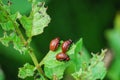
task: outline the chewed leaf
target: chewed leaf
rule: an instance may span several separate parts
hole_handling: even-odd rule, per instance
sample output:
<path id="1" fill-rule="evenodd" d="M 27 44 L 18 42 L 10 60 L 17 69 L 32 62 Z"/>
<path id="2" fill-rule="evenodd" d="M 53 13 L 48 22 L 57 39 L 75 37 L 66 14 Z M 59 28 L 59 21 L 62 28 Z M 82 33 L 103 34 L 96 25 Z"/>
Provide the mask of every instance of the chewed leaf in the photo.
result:
<path id="1" fill-rule="evenodd" d="M 4 12 L 0 10 L 0 23 L 4 23 L 8 21 L 8 20 L 4 14 L 6 14 Z"/>
<path id="2" fill-rule="evenodd" d="M 10 20 L 4 23 L 0 23 L 2 28 L 4 31 L 8 31 L 13 30 L 14 31 L 15 30 L 13 22 L 11 22 Z M 19 12 L 18 12 L 14 14 L 9 17 L 14 21 L 15 21 L 16 25 L 18 26 L 17 22 L 16 21 L 16 20 L 19 16 Z"/>
<path id="3" fill-rule="evenodd" d="M 78 68 L 81 68 L 79 67 L 83 64 L 82 63 L 81 61 L 85 58 L 83 58 L 78 55 L 81 55 L 77 52 L 82 51 L 83 51 L 82 48 L 82 39 L 81 39 L 75 44 L 73 43 L 70 48 L 70 49 L 65 53 L 69 55 L 70 59 L 69 61 L 60 61 L 56 60 L 56 55 L 61 52 L 61 48 L 59 47 L 60 48 L 56 51 L 49 51 L 46 58 L 45 58 L 43 62 L 44 66 L 44 70 L 47 77 L 51 79 L 53 79 L 54 75 L 55 76 L 59 79 L 62 79 L 65 71 L 67 68 L 68 66 L 70 69 L 71 65 L 72 64 L 76 66 L 72 69 L 75 71 L 77 67 Z M 82 52 L 83 55 L 82 56 L 89 59 L 87 55 L 86 56 L 84 52 Z M 77 53 L 75 53 L 76 50 Z"/>
<path id="4" fill-rule="evenodd" d="M 11 37 L 8 36 L 6 32 L 4 32 L 4 35 L 1 39 L 0 37 L 0 41 L 4 46 L 8 47 L 9 42 L 12 40 Z"/>
<path id="5" fill-rule="evenodd" d="M 26 63 L 22 68 L 19 68 L 19 70 L 18 77 L 24 79 L 27 77 L 33 76 L 34 75 L 34 71 L 35 67 L 34 66 L 29 64 L 30 63 Z"/>
<path id="6" fill-rule="evenodd" d="M 12 39 L 13 44 L 15 49 L 17 50 L 22 54 L 23 53 L 27 53 L 28 50 L 27 49 L 25 46 L 25 45 L 17 35 L 16 33 L 12 33 L 10 36 Z"/>
<path id="7" fill-rule="evenodd" d="M 78 41 L 77 42 L 74 46 L 75 50 L 74 48 L 74 56 L 73 54 L 74 58 L 73 56 L 73 61 L 76 66 L 76 71 L 78 71 L 82 66 L 86 64 L 87 65 L 90 58 L 90 54 L 89 56 L 88 52 L 84 52 L 86 51 L 84 47 L 83 46 L 83 42 L 82 38 Z M 78 64 L 79 64 L 79 65 L 78 66 Z"/>
<path id="8" fill-rule="evenodd" d="M 16 32 L 15 26 L 17 29 L 19 25 L 16 20 L 21 17 L 20 13 L 18 12 L 14 13 L 16 14 L 10 15 L 10 14 L 5 17 L 9 19 L 9 20 L 5 22 L 0 23 L 1 26 L 3 30 L 4 34 L 4 36 L 0 38 L 0 42 L 4 45 L 8 47 L 10 42 L 11 43 L 12 43 L 14 48 L 20 52 L 21 53 L 26 53 L 27 49 L 26 49 L 25 45 L 20 38 L 20 37 Z M 4 15 L 7 14 L 7 10 L 4 14 Z M 4 8 L 4 7 L 5 6 L 1 7 Z"/>
<path id="9" fill-rule="evenodd" d="M 33 15 L 30 16 L 33 16 L 33 29 L 32 27 L 33 31 L 32 29 L 32 35 L 37 35 L 42 33 L 44 28 L 44 27 L 48 26 L 49 21 L 50 23 L 50 18 L 48 14 L 46 12 L 47 8 L 44 7 L 44 3 L 39 3 L 34 6 L 33 7 L 32 11 L 33 9 Z"/>
<path id="10" fill-rule="evenodd" d="M 47 8 L 45 8 L 43 3 L 41 2 L 40 2 L 37 4 L 34 3 L 32 6 L 32 11 L 29 17 L 23 16 L 24 17 L 20 18 L 20 21 L 26 31 L 27 36 L 30 37 L 41 34 L 42 33 L 44 28 L 49 25 L 47 24 L 50 22 L 50 18 L 48 14 L 46 12 Z"/>
<path id="11" fill-rule="evenodd" d="M 21 22 L 23 26 L 26 31 L 26 35 L 29 36 L 31 36 L 32 26 L 32 19 L 25 16 L 22 16 L 20 20 L 20 22 Z"/>
<path id="12" fill-rule="evenodd" d="M 58 79 L 62 79 L 63 78 L 64 70 L 65 70 L 67 66 L 67 62 L 61 62 L 56 60 L 56 56 L 57 52 L 61 51 L 60 50 L 60 48 L 56 53 L 52 51 L 49 51 L 49 52 L 45 60 L 44 61 L 44 67 L 45 73 L 48 78 L 53 79 L 53 76 L 57 76 Z"/>
<path id="13" fill-rule="evenodd" d="M 6 32 L 5 32 L 3 37 L 1 39 L 0 37 L 0 42 L 7 47 L 9 46 L 9 43 L 13 43 L 14 48 L 20 52 L 21 53 L 26 53 L 27 52 L 27 48 L 25 47 L 23 42 L 21 40 L 17 35 L 15 32 L 14 32 L 9 35 L 8 36 Z"/>
<path id="14" fill-rule="evenodd" d="M 56 55 L 61 52 L 61 48 L 60 47 L 56 50 L 58 51 L 53 52 L 55 51 L 50 51 L 47 53 L 47 57 L 45 57 L 44 62 L 43 60 L 45 74 L 48 78 L 53 79 L 54 75 L 55 76 L 58 78 L 56 79 L 60 79 L 59 80 L 63 78 L 64 73 L 65 69 L 69 66 L 72 61 L 72 59 L 69 60 L 71 61 L 60 61 L 56 60 Z M 74 43 L 70 48 L 70 49 L 67 53 L 70 57 L 71 59 L 71 57 L 74 53 Z M 62 44 L 62 41 L 61 42 Z"/>
<path id="15" fill-rule="evenodd" d="M 87 66 L 86 69 L 80 68 L 80 70 L 79 71 L 72 74 L 72 75 L 76 80 L 80 80 L 78 79 L 83 80 L 93 80 L 100 79 L 101 80 L 105 77 L 106 73 L 106 69 L 104 65 L 104 62 L 102 61 L 105 55 L 106 50 L 102 50 L 101 54 L 100 55 L 96 54 L 93 55 L 93 57 L 89 63 L 90 65 Z"/>
<path id="16" fill-rule="evenodd" d="M 24 45 L 21 40 L 20 37 L 19 38 L 16 32 L 15 34 L 15 26 L 14 28 L 15 24 L 17 28 L 19 26 L 17 22 L 16 23 L 17 18 L 21 17 L 20 16 L 19 12 L 17 12 L 14 14 L 9 16 L 10 20 L 6 21 L 8 22 L 0 23 L 0 24 L 4 32 L 4 36 L 0 38 L 0 41 L 3 45 L 8 46 L 9 46 L 9 43 L 13 43 L 15 49 L 21 52 L 22 53 L 24 53 L 25 50 Z M 13 21 L 13 22 L 12 23 L 12 21 Z"/>
<path id="17" fill-rule="evenodd" d="M 8 46 L 9 46 L 9 43 L 13 43 L 14 48 L 20 52 L 21 53 L 26 53 L 27 49 L 26 48 L 26 44 L 29 44 L 31 40 L 30 40 L 32 36 L 34 36 L 42 33 L 45 26 L 46 27 L 50 21 L 50 19 L 49 14 L 48 16 L 46 12 L 47 8 L 45 8 L 43 3 L 42 2 L 38 3 L 36 0 L 32 0 L 32 9 L 31 13 L 29 17 L 23 16 L 18 12 L 17 12 L 13 14 L 10 13 L 10 10 L 8 6 L 3 4 L 1 0 L 0 3 L 0 27 L 2 28 L 3 32 L 5 32 L 4 36 L 0 38 L 0 43 L 1 41 L 3 45 Z M 19 23 L 16 21 L 19 19 L 24 28 L 26 32 L 26 34 L 24 38 L 24 35 L 22 33 L 21 29 L 19 29 Z M 28 37 L 30 37 L 28 43 L 27 40 L 25 38 L 27 36 Z"/>
<path id="18" fill-rule="evenodd" d="M 8 21 L 7 17 L 5 16 L 9 14 L 6 14 L 5 10 L 7 11 L 10 12 L 9 7 L 3 4 L 2 1 L 0 0 L 0 23 L 3 23 Z M 3 8 L 4 8 L 4 9 Z M 5 9 L 5 10 L 4 9 Z"/>

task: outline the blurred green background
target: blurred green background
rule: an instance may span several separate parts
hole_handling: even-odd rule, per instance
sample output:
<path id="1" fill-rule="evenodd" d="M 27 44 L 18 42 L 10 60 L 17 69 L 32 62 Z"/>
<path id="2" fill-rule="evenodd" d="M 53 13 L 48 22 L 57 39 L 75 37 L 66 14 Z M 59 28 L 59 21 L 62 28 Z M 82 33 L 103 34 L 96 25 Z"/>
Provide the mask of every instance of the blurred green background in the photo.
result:
<path id="1" fill-rule="evenodd" d="M 103 48 L 111 48 L 115 54 L 115 57 L 117 54 L 117 58 L 114 59 L 113 64 L 116 66 L 111 66 L 108 71 L 108 75 L 106 76 L 106 80 L 120 80 L 120 69 L 119 71 L 120 63 L 120 48 L 120 26 L 119 24 L 119 28 L 115 29 L 113 28 L 114 26 L 114 21 L 116 14 L 116 12 L 120 10 L 120 0 L 37 0 L 40 1 L 46 1 L 46 6 L 48 6 L 48 11 L 46 12 L 50 15 L 51 19 L 52 19 L 50 24 L 44 29 L 44 33 L 41 34 L 41 35 L 33 37 L 32 45 L 35 49 L 36 54 L 39 61 L 42 59 L 49 50 L 49 43 L 51 40 L 52 39 L 59 36 L 62 40 L 72 39 L 75 43 L 81 36 L 83 38 L 84 44 L 84 45 L 89 52 L 97 52 L 101 50 Z M 31 60 L 27 54 L 22 55 L 20 54 L 11 47 L 4 47 L 0 42 L 0 66 L 3 72 L 4 72 L 5 80 L 18 80 L 17 75 L 18 71 L 18 67 L 21 67 L 25 62 L 29 62 L 32 64 Z M 15 13 L 17 11 L 24 15 L 28 15 L 31 9 L 30 3 L 26 0 L 11 0 L 12 4 L 10 8 L 11 8 L 11 13 Z M 2 31 L 0 27 L 0 36 L 2 36 Z M 4 3 L 7 4 L 7 1 L 9 0 L 3 0 Z M 113 75 L 110 73 L 114 73 L 114 75 Z M 108 29 L 113 29 L 111 30 Z M 106 36 L 105 34 L 106 32 Z"/>

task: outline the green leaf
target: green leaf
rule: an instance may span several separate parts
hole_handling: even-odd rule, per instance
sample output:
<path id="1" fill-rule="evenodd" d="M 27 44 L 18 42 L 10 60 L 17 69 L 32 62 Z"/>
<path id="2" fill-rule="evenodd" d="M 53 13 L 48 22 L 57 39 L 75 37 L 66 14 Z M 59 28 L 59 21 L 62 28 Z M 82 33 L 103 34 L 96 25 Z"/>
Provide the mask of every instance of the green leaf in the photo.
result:
<path id="1" fill-rule="evenodd" d="M 19 70 L 18 77 L 24 79 L 27 77 L 33 76 L 34 75 L 34 71 L 35 67 L 34 66 L 29 64 L 30 63 L 26 63 L 22 68 L 19 68 Z"/>
<path id="2" fill-rule="evenodd" d="M 26 34 L 29 38 L 31 36 L 32 26 L 32 18 L 26 17 L 27 16 L 22 16 L 20 19 L 20 21 L 26 31 Z"/>
<path id="3" fill-rule="evenodd" d="M 0 2 L 0 23 L 3 23 L 8 21 L 8 20 L 6 16 L 7 15 L 8 15 L 10 11 L 9 7 L 3 4 L 1 0 Z M 7 13 L 6 13 L 7 10 L 9 12 Z M 6 11 L 5 11 L 5 10 L 6 10 Z"/>
<path id="4" fill-rule="evenodd" d="M 44 70 L 47 77 L 51 79 L 53 79 L 54 75 L 55 76 L 59 79 L 62 79 L 64 74 L 64 71 L 69 67 L 71 67 L 71 65 L 75 65 L 76 66 L 72 69 L 75 71 L 77 67 L 78 68 L 79 66 L 79 69 L 81 64 L 82 66 L 81 62 L 82 63 L 79 56 L 78 58 L 78 55 L 81 55 L 77 52 L 82 51 L 82 39 L 81 39 L 75 44 L 73 43 L 70 48 L 70 49 L 65 53 L 69 55 L 70 59 L 70 61 L 60 61 L 56 60 L 56 55 L 61 52 L 62 52 L 60 46 L 59 49 L 57 51 L 53 52 L 54 51 L 49 51 L 43 62 L 44 66 Z M 83 56 L 87 58 L 89 56 Z M 74 52 L 76 51 L 77 53 Z M 77 54 L 77 57 L 76 55 Z"/>
<path id="5" fill-rule="evenodd" d="M 75 49 L 75 53 L 77 54 L 81 51 L 83 44 L 83 40 L 81 38 L 76 44 L 77 47 Z"/>
<path id="6" fill-rule="evenodd" d="M 115 29 L 120 31 L 120 21 L 119 23 L 120 19 L 120 12 L 117 12 L 117 14 L 114 21 L 114 25 Z"/>
<path id="7" fill-rule="evenodd" d="M 5 15 L 5 11 L 4 13 L 1 9 L 0 12 L 0 23 L 3 23 L 8 21 L 7 17 Z"/>
<path id="8" fill-rule="evenodd" d="M 67 66 L 67 62 L 61 62 L 56 60 L 56 54 L 60 52 L 61 52 L 60 48 L 59 50 L 56 51 L 58 52 L 49 51 L 47 56 L 44 61 L 44 66 L 45 74 L 48 78 L 53 79 L 53 76 L 55 76 L 59 79 L 62 79 L 63 78 L 64 70 L 65 70 Z"/>
<path id="9" fill-rule="evenodd" d="M 13 33 L 10 33 L 10 35 L 7 35 L 6 31 L 4 34 L 4 37 L 0 38 L 0 42 L 7 47 L 9 46 L 9 43 L 13 43 L 14 48 L 20 52 L 21 53 L 26 53 L 27 52 L 27 48 L 25 47 L 23 42 L 21 40 L 14 31 Z"/>
<path id="10" fill-rule="evenodd" d="M 77 71 L 82 67 L 84 67 L 84 65 L 87 65 L 90 59 L 90 54 L 89 56 L 88 52 L 84 52 L 86 51 L 84 47 L 83 46 L 83 42 L 82 37 L 75 45 L 74 53 L 73 62 L 76 66 L 75 71 Z M 78 64 L 79 64 L 79 65 L 78 66 Z"/>
<path id="11" fill-rule="evenodd" d="M 11 21 L 8 21 L 4 23 L 1 23 L 1 26 L 4 31 L 8 31 L 13 30 L 14 31 L 15 30 L 14 25 Z M 16 13 L 10 16 L 10 17 L 14 22 L 15 20 L 16 25 L 18 26 L 17 22 L 16 21 L 16 20 L 19 16 L 19 12 L 16 12 Z"/>
<path id="12" fill-rule="evenodd" d="M 67 68 L 65 71 L 66 71 L 65 74 L 65 76 L 63 77 L 67 78 L 65 80 L 69 77 L 70 77 L 74 78 L 70 75 L 73 74 L 71 73 L 78 72 L 80 68 L 85 69 L 86 69 L 86 67 L 89 63 L 90 59 L 90 55 L 88 54 L 90 54 L 83 46 L 79 53 L 76 53 L 78 54 L 75 53 L 74 55 L 72 55 L 71 54 L 71 59 L 72 57 L 71 61 L 72 59 L 72 62 Z M 77 55 L 77 59 L 76 57 L 73 57 L 72 56 L 76 56 L 75 55 L 76 54 Z M 76 43 L 80 42 L 80 40 L 83 40 L 81 39 Z M 81 42 L 81 43 L 82 43 L 83 42 Z M 76 47 L 77 47 L 77 46 L 76 45 Z M 72 80 L 73 80 L 73 79 L 72 78 Z"/>
<path id="13" fill-rule="evenodd" d="M 84 56 L 79 54 L 81 54 L 81 49 L 83 48 L 82 45 L 83 47 L 83 42 L 81 38 L 76 44 L 75 47 L 76 45 L 74 52 L 75 52 L 74 56 L 75 54 L 74 61 L 74 62 L 76 66 L 76 71 L 78 71 L 82 64 L 82 60 L 81 62 L 82 58 L 85 58 L 81 56 Z M 78 64 L 79 64 L 79 65 L 78 66 Z"/>
<path id="14" fill-rule="evenodd" d="M 62 79 L 64 74 L 65 69 L 69 66 L 67 65 L 70 65 L 72 61 L 72 59 L 69 61 L 60 61 L 56 60 L 56 55 L 61 52 L 61 49 L 60 46 L 58 50 L 54 52 L 55 51 L 49 51 L 44 60 L 44 62 L 43 60 L 45 74 L 48 78 L 53 79 L 54 75 L 55 76 L 59 79 Z M 74 43 L 70 48 L 68 52 L 67 53 L 70 57 L 70 59 L 73 53 L 74 55 Z"/>
<path id="15" fill-rule="evenodd" d="M 106 73 L 106 69 L 104 65 L 104 62 L 102 61 L 105 55 L 106 50 L 102 50 L 101 54 L 100 55 L 96 54 L 93 54 L 93 56 L 89 63 L 91 65 L 87 65 L 86 68 L 82 69 L 84 68 L 80 68 L 78 72 L 73 73 L 72 76 L 77 80 L 95 80 L 100 79 L 101 80 L 105 77 Z"/>
<path id="16" fill-rule="evenodd" d="M 29 17 L 23 16 L 24 17 L 20 18 L 20 21 L 24 28 L 28 37 L 30 37 L 41 34 L 42 33 L 44 28 L 49 25 L 47 24 L 50 22 L 50 18 L 48 14 L 46 12 L 47 8 L 44 7 L 44 3 L 40 2 L 39 3 L 35 4 L 37 3 L 33 3 L 32 6 L 32 11 Z"/>
<path id="17" fill-rule="evenodd" d="M 8 47 L 10 45 L 8 45 L 11 40 L 12 40 L 11 37 L 8 36 L 6 32 L 4 32 L 4 35 L 1 39 L 0 37 L 0 41 L 4 46 Z"/>
<path id="18" fill-rule="evenodd" d="M 110 46 L 110 48 L 111 48 L 113 53 L 112 53 L 114 56 L 113 55 L 114 59 L 112 61 L 108 71 L 107 76 L 110 80 L 120 80 L 120 70 L 118 70 L 120 67 L 120 21 L 119 23 L 120 19 L 120 12 L 117 12 L 114 22 L 114 29 L 108 30 L 106 32 L 106 37 Z"/>
<path id="19" fill-rule="evenodd" d="M 0 68 L 0 80 L 5 80 L 5 77 L 2 70 Z"/>
<path id="20" fill-rule="evenodd" d="M 112 30 L 110 30 L 106 31 L 106 36 L 110 46 L 111 46 L 111 47 L 115 52 L 115 56 L 118 57 L 119 60 L 120 58 L 119 59 L 120 53 L 120 41 L 119 43 L 120 37 L 120 31 L 116 29 Z"/>
<path id="21" fill-rule="evenodd" d="M 7 16 L 8 18 L 9 16 L 9 21 L 2 23 L 0 23 L 2 28 L 4 32 L 4 36 L 0 38 L 0 42 L 4 45 L 8 47 L 9 45 L 9 43 L 13 43 L 14 48 L 20 52 L 21 53 L 26 53 L 27 51 L 27 50 L 24 44 L 21 40 L 19 36 L 19 34 L 18 36 L 15 29 L 15 25 L 17 27 L 20 25 L 15 21 L 22 16 L 19 14 L 21 13 L 17 12 L 15 14 Z"/>
<path id="22" fill-rule="evenodd" d="M 114 53 L 113 52 L 114 58 L 111 64 L 107 74 L 107 77 L 112 80 L 119 80 L 120 79 L 119 75 L 120 77 L 120 70 L 117 69 L 120 67 L 119 61 L 120 63 L 120 56 L 119 58 L 120 54 L 120 33 L 119 29 L 113 29 L 114 30 L 109 30 L 106 32 L 106 36 L 108 41 L 111 48 Z M 116 25 L 118 25 L 117 23 Z M 117 27 L 119 28 L 119 26 Z"/>
<path id="23" fill-rule="evenodd" d="M 20 37 L 18 37 L 16 33 L 13 33 L 9 36 L 11 37 L 13 42 L 14 48 L 20 52 L 21 54 L 24 53 L 22 54 L 27 53 L 28 50 L 27 49 L 24 44 L 21 40 Z"/>
<path id="24" fill-rule="evenodd" d="M 117 58 L 113 60 L 112 64 L 109 69 L 107 75 L 107 77 L 111 80 L 120 80 L 120 70 L 118 70 L 120 67 L 120 59 Z"/>

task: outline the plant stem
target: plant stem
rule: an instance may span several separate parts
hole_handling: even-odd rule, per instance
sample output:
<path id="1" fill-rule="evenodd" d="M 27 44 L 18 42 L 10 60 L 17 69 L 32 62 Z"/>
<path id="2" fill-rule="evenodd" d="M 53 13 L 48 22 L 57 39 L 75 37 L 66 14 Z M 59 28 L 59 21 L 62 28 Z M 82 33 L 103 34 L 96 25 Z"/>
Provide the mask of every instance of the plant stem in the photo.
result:
<path id="1" fill-rule="evenodd" d="M 41 77 L 45 77 L 45 76 L 41 67 L 40 67 L 37 59 L 34 52 L 33 53 L 33 49 L 29 46 L 31 45 L 27 45 L 28 43 L 25 39 L 22 33 L 16 23 L 16 22 L 13 21 L 10 17 L 8 13 L 4 8 L 0 7 L 0 9 L 4 11 L 5 13 L 5 15 L 8 19 L 9 20 L 13 23 L 16 33 L 17 33 L 21 40 L 21 43 L 22 41 L 24 45 L 28 50 L 29 54 L 33 62 L 41 76 Z M 46 80 L 47 80 L 47 79 L 46 78 Z"/>
<path id="2" fill-rule="evenodd" d="M 58 80 L 56 75 L 53 75 L 53 80 Z"/>
<path id="3" fill-rule="evenodd" d="M 39 66 L 41 67 L 43 65 L 46 58 L 49 54 L 46 54 L 44 58 L 40 61 Z"/>
<path id="4" fill-rule="evenodd" d="M 47 79 L 44 74 L 42 69 L 39 65 L 38 61 L 32 49 L 33 48 L 29 49 L 29 54 L 31 57 L 33 62 L 36 67 L 36 68 L 40 74 L 42 78 L 43 78 L 43 77 L 47 80 Z"/>
<path id="5" fill-rule="evenodd" d="M 41 67 L 39 67 L 38 61 L 32 49 L 29 49 L 29 55 L 31 56 L 32 60 L 36 67 L 38 71 L 42 74 L 44 74 Z"/>

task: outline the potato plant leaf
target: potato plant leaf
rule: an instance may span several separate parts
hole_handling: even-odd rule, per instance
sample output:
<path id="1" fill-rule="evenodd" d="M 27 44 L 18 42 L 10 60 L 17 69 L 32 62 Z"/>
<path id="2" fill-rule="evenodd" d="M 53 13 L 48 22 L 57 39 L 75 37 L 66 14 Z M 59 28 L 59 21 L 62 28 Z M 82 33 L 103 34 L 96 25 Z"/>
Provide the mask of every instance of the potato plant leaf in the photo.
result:
<path id="1" fill-rule="evenodd" d="M 47 8 L 44 7 L 44 3 L 42 2 L 37 3 L 33 2 L 32 5 L 32 9 L 31 13 L 29 17 L 24 16 L 19 19 L 24 28 L 26 32 L 26 34 L 29 38 L 30 37 L 41 34 L 42 33 L 44 28 L 49 25 L 47 24 L 50 22 L 50 18 L 48 14 L 46 12 Z"/>
<path id="2" fill-rule="evenodd" d="M 117 69 L 120 67 L 119 61 L 120 63 L 120 57 L 119 59 L 120 53 L 120 41 L 119 43 L 120 37 L 120 32 L 119 32 L 116 30 L 111 30 L 108 35 L 109 45 L 110 43 L 111 49 L 115 52 L 113 54 L 115 55 L 115 59 L 113 60 L 112 65 L 111 65 L 107 75 L 111 80 L 119 80 L 120 78 L 120 70 Z"/>
<path id="3" fill-rule="evenodd" d="M 58 50 L 54 52 L 55 51 L 49 51 L 43 62 L 44 66 L 44 70 L 47 77 L 51 79 L 53 79 L 54 75 L 55 76 L 59 79 L 62 79 L 64 74 L 64 72 L 67 68 L 68 67 L 72 64 L 76 65 L 74 66 L 80 65 L 82 64 L 78 64 L 74 61 L 78 60 L 81 61 L 79 59 L 75 59 L 80 57 L 75 57 L 76 54 L 75 51 L 79 52 L 80 50 L 81 52 L 82 46 L 82 39 L 81 39 L 75 44 L 73 43 L 70 48 L 67 52 L 66 55 L 67 53 L 70 57 L 70 61 L 60 61 L 56 60 L 56 54 L 57 54 L 62 51 L 61 50 L 60 46 Z M 79 55 L 81 54 L 76 53 Z M 76 69 L 76 68 L 77 67 L 73 68 Z M 86 57 L 85 55 L 84 57 Z"/>
<path id="4" fill-rule="evenodd" d="M 5 77 L 3 72 L 0 68 L 0 80 L 5 80 Z"/>
<path id="5" fill-rule="evenodd" d="M 78 71 L 80 67 L 84 66 L 82 65 L 87 65 L 90 58 L 90 55 L 89 54 L 84 52 L 85 50 L 84 49 L 86 48 L 83 48 L 83 40 L 81 39 L 76 43 L 74 52 L 75 54 L 74 53 L 75 58 L 74 56 L 74 62 L 76 66 L 76 71 Z M 78 64 L 79 64 L 79 65 L 78 66 Z"/>
<path id="6" fill-rule="evenodd" d="M 75 51 L 76 54 L 80 52 L 82 48 L 83 44 L 83 40 L 81 38 L 76 44 L 77 48 L 76 46 Z"/>
<path id="7" fill-rule="evenodd" d="M 1 39 L 0 37 L 0 42 L 7 47 L 8 47 L 10 43 L 12 43 L 14 48 L 20 52 L 21 53 L 27 53 L 27 49 L 24 45 L 24 44 L 21 40 L 17 35 L 15 32 L 10 33 L 9 35 L 5 32 L 3 37 Z"/>
<path id="8" fill-rule="evenodd" d="M 34 75 L 34 71 L 35 67 L 34 66 L 29 64 L 30 63 L 26 63 L 23 67 L 19 68 L 19 70 L 18 77 L 22 79 L 26 79 L 24 78 L 32 76 Z"/>
<path id="9" fill-rule="evenodd" d="M 64 70 L 66 69 L 67 65 L 68 62 L 61 62 L 56 60 L 56 54 L 60 52 L 61 52 L 60 48 L 59 50 L 55 51 L 57 52 L 49 51 L 47 56 L 44 61 L 44 67 L 45 73 L 48 78 L 53 79 L 54 75 L 55 76 L 59 79 L 62 79 L 63 78 Z"/>
<path id="10" fill-rule="evenodd" d="M 0 23 L 2 28 L 4 31 L 8 31 L 12 30 L 15 31 L 14 25 L 9 19 L 8 21 L 4 23 Z M 10 18 L 14 21 L 18 28 L 18 22 L 17 24 L 16 20 L 19 16 L 20 13 L 18 12 L 14 13 L 16 14 L 10 15 Z"/>
<path id="11" fill-rule="evenodd" d="M 3 12 L 0 8 L 0 23 L 3 23 L 8 21 L 8 20 L 4 14 L 5 14 L 4 11 Z M 0 6 L 1 6 L 1 5 L 0 4 Z"/>
<path id="12" fill-rule="evenodd" d="M 0 1 L 0 23 L 3 23 L 8 21 L 8 20 L 6 16 L 7 15 L 10 13 L 9 7 L 3 4 L 1 0 Z M 7 10 L 8 14 L 6 12 Z M 6 11 L 5 12 L 5 10 L 6 10 Z"/>
<path id="13" fill-rule="evenodd" d="M 104 65 L 104 62 L 102 61 L 104 57 L 106 50 L 102 50 L 101 54 L 100 55 L 96 54 L 93 54 L 93 56 L 89 63 L 91 65 L 87 65 L 86 68 L 82 69 L 84 68 L 80 68 L 78 72 L 73 73 L 72 76 L 77 80 L 95 80 L 100 79 L 101 80 L 105 77 L 106 71 L 106 69 Z"/>
<path id="14" fill-rule="evenodd" d="M 120 70 L 117 69 L 120 67 L 119 61 L 120 63 L 120 56 L 119 58 L 120 54 L 120 23 L 119 22 L 120 18 L 120 14 L 117 14 L 116 17 L 114 27 L 116 28 L 109 30 L 107 30 L 106 33 L 106 37 L 110 46 L 110 47 L 113 52 L 112 54 L 115 55 L 112 57 L 114 57 L 113 61 L 112 61 L 109 69 L 107 75 L 108 78 L 112 80 L 120 80 Z"/>
<path id="15" fill-rule="evenodd" d="M 27 36 L 31 38 L 32 36 L 37 35 L 43 32 L 44 27 L 46 27 L 50 21 L 50 19 L 49 14 L 48 16 L 46 12 L 47 8 L 45 8 L 43 3 L 41 2 L 37 2 L 36 0 L 32 0 L 32 9 L 31 13 L 29 17 L 23 16 L 18 12 L 15 13 L 11 15 L 10 11 L 9 6 L 3 4 L 1 0 L 0 3 L 0 14 L 1 12 L 0 19 L 0 24 L 2 28 L 4 33 L 3 35 L 4 36 L 0 38 L 0 42 L 6 46 L 9 46 L 9 43 L 13 43 L 14 48 L 20 52 L 21 53 L 26 53 L 27 49 L 26 50 L 26 45 L 27 41 L 25 41 L 24 36 L 22 38 L 21 36 L 22 34 L 20 29 L 19 28 L 19 22 L 18 24 L 17 19 L 19 19 L 24 28 L 26 32 L 26 35 L 25 36 Z M 28 46 L 30 42 L 28 40 Z M 2 19 L 3 18 L 5 19 Z"/>
<path id="16" fill-rule="evenodd" d="M 21 53 L 26 53 L 27 50 L 24 44 L 20 38 L 18 34 L 17 34 L 14 26 L 16 25 L 17 28 L 19 25 L 16 21 L 18 17 L 19 18 L 20 17 L 20 13 L 18 12 L 14 13 L 16 14 L 10 15 L 11 20 L 8 20 L 8 21 L 4 23 L 0 23 L 2 28 L 4 32 L 3 37 L 0 38 L 0 42 L 7 47 L 9 46 L 9 43 L 12 43 L 14 48 L 20 52 Z"/>

